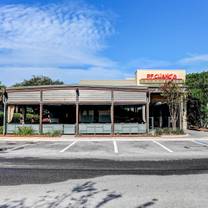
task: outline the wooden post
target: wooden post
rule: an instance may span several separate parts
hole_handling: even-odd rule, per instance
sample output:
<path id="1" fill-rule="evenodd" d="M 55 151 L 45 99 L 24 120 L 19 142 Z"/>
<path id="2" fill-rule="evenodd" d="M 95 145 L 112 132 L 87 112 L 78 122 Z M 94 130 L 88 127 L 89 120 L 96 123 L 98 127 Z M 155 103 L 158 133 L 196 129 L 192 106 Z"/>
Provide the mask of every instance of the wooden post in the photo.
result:
<path id="1" fill-rule="evenodd" d="M 179 127 L 181 131 L 183 128 L 183 110 L 184 112 L 183 105 L 183 99 L 181 99 L 181 102 L 179 106 Z"/>
<path id="2" fill-rule="evenodd" d="M 183 126 L 182 124 L 183 130 L 187 130 L 187 110 L 186 97 L 183 99 L 183 116 L 182 114 L 183 120 Z"/>
<path id="3" fill-rule="evenodd" d="M 150 98 L 150 94 L 148 91 L 147 96 L 146 110 L 146 132 L 149 133 L 149 108 Z"/>
<path id="4" fill-rule="evenodd" d="M 41 89 L 40 94 L 40 102 L 39 109 L 40 107 L 39 112 L 39 133 L 42 134 L 43 132 L 43 126 L 42 122 L 43 112 L 43 102 L 42 104 L 43 97 L 43 93 Z"/>
<path id="5" fill-rule="evenodd" d="M 7 133 L 7 100 L 6 102 L 5 98 L 3 98 L 4 110 L 3 125 L 3 135 L 6 135 Z"/>
<path id="6" fill-rule="evenodd" d="M 27 106 L 23 106 L 22 108 L 23 112 L 22 110 L 23 116 L 23 124 L 25 124 L 26 120 Z"/>
<path id="7" fill-rule="evenodd" d="M 77 137 L 79 134 L 79 90 L 77 87 L 76 92 L 76 118 L 75 133 Z"/>
<path id="8" fill-rule="evenodd" d="M 114 128 L 114 94 L 112 89 L 111 91 L 111 135 L 114 135 L 114 131 L 115 133 Z"/>

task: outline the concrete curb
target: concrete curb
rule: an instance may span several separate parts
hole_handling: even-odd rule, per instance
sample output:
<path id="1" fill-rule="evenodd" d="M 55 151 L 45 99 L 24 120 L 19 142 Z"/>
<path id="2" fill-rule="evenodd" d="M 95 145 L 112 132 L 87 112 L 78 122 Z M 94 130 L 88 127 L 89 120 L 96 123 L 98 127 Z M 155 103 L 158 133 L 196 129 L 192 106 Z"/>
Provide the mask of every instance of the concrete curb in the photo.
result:
<path id="1" fill-rule="evenodd" d="M 160 137 L 165 138 L 176 138 L 174 137 L 180 138 L 184 138 L 190 136 L 190 134 L 186 134 L 182 135 L 163 135 Z"/>
<path id="2" fill-rule="evenodd" d="M 154 140 L 159 141 L 182 141 L 201 140 L 208 140 L 208 135 L 207 137 L 195 138 L 190 137 L 186 136 L 188 137 L 147 137 L 149 138 L 143 137 L 117 137 L 107 138 L 101 137 L 97 138 L 93 137 L 77 138 L 78 137 L 70 138 L 53 138 L 55 137 L 49 138 L 35 138 L 31 137 L 27 138 L 9 138 L 11 137 L 5 138 L 0 138 L 0 142 L 3 141 L 9 141 L 13 142 L 17 141 L 30 142 L 36 142 L 40 141 L 51 142 L 61 142 L 80 141 L 98 141 L 102 142 L 107 141 L 115 141 L 113 140 L 120 141 L 150 141 Z"/>

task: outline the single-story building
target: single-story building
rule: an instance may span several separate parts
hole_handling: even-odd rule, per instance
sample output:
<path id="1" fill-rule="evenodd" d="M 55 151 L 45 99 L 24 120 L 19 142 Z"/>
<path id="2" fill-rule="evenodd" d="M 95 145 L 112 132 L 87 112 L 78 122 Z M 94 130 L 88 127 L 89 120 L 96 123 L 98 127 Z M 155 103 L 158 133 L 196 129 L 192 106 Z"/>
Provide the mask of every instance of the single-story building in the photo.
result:
<path id="1" fill-rule="evenodd" d="M 28 126 L 32 127 L 35 133 L 45 133 L 58 130 L 65 134 L 74 134 L 78 135 L 89 134 L 115 135 L 120 134 L 136 134 L 147 133 L 152 129 L 156 128 L 171 127 L 171 122 L 168 107 L 161 95 L 160 86 L 168 80 L 173 80 L 183 88 L 185 80 L 185 70 L 144 70 L 140 69 L 136 71 L 135 77 L 124 80 L 81 80 L 79 84 L 75 85 L 61 85 L 43 86 L 21 87 L 11 87 L 6 89 L 8 95 L 6 115 L 7 120 L 6 133 L 13 133 L 20 126 Z M 186 106 L 185 102 L 181 102 L 180 113 L 178 125 L 181 129 L 186 129 Z"/>

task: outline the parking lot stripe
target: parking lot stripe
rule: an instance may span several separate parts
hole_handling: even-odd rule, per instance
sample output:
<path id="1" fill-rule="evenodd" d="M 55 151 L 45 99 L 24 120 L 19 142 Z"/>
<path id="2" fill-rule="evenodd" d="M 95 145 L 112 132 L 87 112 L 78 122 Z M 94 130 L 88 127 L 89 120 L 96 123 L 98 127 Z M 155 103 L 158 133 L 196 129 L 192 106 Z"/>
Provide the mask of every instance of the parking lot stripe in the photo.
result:
<path id="1" fill-rule="evenodd" d="M 71 147 L 76 143 L 78 142 L 76 141 L 74 141 L 66 147 L 59 152 L 62 153 L 69 149 Z"/>
<path id="2" fill-rule="evenodd" d="M 152 141 L 167 151 L 171 153 L 173 152 L 173 151 L 160 143 L 154 140 L 152 140 Z"/>
<path id="3" fill-rule="evenodd" d="M 114 152 L 117 153 L 118 153 L 118 147 L 116 141 L 114 139 L 113 143 L 114 147 Z"/>
<path id="4" fill-rule="evenodd" d="M 33 144 L 26 144 L 19 146 L 18 146 L 7 150 L 12 151 L 17 150 L 27 146 L 31 145 Z"/>
<path id="5" fill-rule="evenodd" d="M 192 142 L 196 144 L 199 144 L 204 146 L 208 146 L 208 144 L 206 144 L 202 142 L 193 140 Z"/>

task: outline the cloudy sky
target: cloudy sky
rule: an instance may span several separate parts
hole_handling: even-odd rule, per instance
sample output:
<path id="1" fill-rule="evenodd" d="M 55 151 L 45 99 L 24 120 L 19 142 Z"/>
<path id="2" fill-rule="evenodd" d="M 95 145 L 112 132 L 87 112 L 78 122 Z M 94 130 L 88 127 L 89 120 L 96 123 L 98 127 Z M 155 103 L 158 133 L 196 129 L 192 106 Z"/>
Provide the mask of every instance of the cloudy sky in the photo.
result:
<path id="1" fill-rule="evenodd" d="M 138 68 L 162 68 L 166 69 L 183 68 L 189 72 L 193 72 L 207 70 L 208 58 L 208 50 L 207 46 L 208 38 L 208 30 L 207 26 L 208 14 L 208 1 L 206 0 L 131 0 L 80 0 L 1 0 L 0 5 L 0 81 L 7 85 L 11 85 L 15 83 L 29 78 L 33 75 L 44 75 L 49 76 L 54 79 L 58 79 L 62 80 L 66 83 L 76 83 L 83 79 L 123 79 L 134 75 L 134 71 Z"/>

